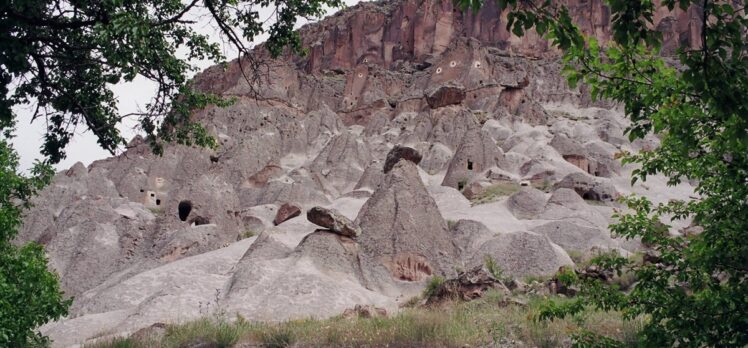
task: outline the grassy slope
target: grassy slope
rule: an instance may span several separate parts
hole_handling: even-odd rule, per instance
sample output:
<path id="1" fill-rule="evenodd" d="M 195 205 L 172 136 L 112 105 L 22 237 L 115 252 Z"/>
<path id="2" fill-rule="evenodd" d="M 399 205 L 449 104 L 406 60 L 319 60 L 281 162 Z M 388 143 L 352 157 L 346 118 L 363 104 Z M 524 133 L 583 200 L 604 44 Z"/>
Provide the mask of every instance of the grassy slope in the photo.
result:
<path id="1" fill-rule="evenodd" d="M 153 338 L 123 338 L 86 346 L 88 348 L 123 347 L 187 347 L 201 343 L 208 347 L 306 347 L 329 346 L 358 347 L 436 347 L 503 346 L 554 347 L 571 345 L 569 335 L 581 328 L 621 340 L 633 346 L 636 340 L 637 322 L 624 322 L 618 312 L 588 312 L 583 316 L 550 322 L 537 322 L 533 320 L 538 311 L 539 298 L 531 298 L 528 305 L 507 304 L 506 298 L 498 292 L 489 292 L 481 299 L 470 302 L 460 302 L 433 308 L 417 307 L 404 309 L 399 313 L 386 318 L 363 318 L 347 319 L 340 317 L 323 320 L 296 320 L 274 324 L 264 323 L 253 323 L 242 319 L 230 320 L 218 316 L 168 327 L 164 335 Z"/>

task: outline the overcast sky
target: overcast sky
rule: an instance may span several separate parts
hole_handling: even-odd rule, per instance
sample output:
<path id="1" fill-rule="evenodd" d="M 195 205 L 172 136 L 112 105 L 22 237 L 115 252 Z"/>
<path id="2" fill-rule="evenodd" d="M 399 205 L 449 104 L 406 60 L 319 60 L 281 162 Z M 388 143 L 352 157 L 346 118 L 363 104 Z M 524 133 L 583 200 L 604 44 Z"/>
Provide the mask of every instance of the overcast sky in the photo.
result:
<path id="1" fill-rule="evenodd" d="M 24 171 L 31 167 L 35 160 L 41 158 L 40 151 L 46 127 L 44 119 L 37 119 L 34 123 L 30 123 L 33 112 L 33 108 L 27 105 L 21 105 L 14 108 L 18 118 L 16 136 L 12 141 L 21 158 L 21 167 Z M 67 169 L 78 161 L 87 165 L 96 160 L 112 156 L 101 148 L 96 142 L 96 137 L 82 126 L 76 131 L 76 135 L 66 149 L 68 157 L 55 166 L 57 170 Z M 155 92 L 155 84 L 143 78 L 137 78 L 129 83 L 123 83 L 113 86 L 113 90 L 118 99 L 119 112 L 123 114 L 138 111 L 139 106 L 144 107 L 148 102 Z M 130 139 L 137 134 L 133 128 L 138 120 L 131 120 L 126 122 L 119 128 L 126 139 Z M 203 21 L 202 25 L 198 23 L 196 29 L 201 33 L 211 35 L 214 39 L 218 38 L 214 29 Z M 226 50 L 225 55 L 230 60 L 236 58 L 236 52 Z M 212 62 L 194 62 L 202 69 L 209 67 Z M 358 2 L 358 0 L 345 0 L 346 5 L 350 6 Z M 268 37 L 264 34 L 254 42 L 258 43 L 263 41 Z M 338 9 L 328 11 L 327 16 L 335 13 Z M 270 11 L 260 14 L 268 17 Z M 302 20 L 298 25 L 299 27 L 307 22 Z"/>

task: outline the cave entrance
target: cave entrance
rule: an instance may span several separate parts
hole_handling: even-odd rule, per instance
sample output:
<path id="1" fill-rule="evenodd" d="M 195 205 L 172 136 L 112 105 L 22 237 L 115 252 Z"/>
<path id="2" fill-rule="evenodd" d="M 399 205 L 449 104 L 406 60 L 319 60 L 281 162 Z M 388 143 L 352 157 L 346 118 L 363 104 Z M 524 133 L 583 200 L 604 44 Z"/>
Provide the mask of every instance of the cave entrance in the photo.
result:
<path id="1" fill-rule="evenodd" d="M 582 196 L 583 199 L 585 200 L 589 200 L 600 201 L 599 196 L 597 193 L 590 191 L 586 191 Z"/>
<path id="2" fill-rule="evenodd" d="M 467 162 L 467 170 L 473 170 L 473 162 L 469 160 Z"/>
<path id="3" fill-rule="evenodd" d="M 178 205 L 178 214 L 181 221 L 186 221 L 192 209 L 192 205 L 191 201 L 187 200 L 182 200 Z"/>

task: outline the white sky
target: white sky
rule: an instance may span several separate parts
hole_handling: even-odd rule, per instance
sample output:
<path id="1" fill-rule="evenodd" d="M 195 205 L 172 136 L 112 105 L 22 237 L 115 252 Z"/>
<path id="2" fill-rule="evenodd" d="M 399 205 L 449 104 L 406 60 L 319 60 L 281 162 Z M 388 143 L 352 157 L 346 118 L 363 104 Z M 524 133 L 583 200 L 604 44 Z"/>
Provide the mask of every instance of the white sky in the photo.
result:
<path id="1" fill-rule="evenodd" d="M 31 123 L 33 108 L 28 105 L 22 105 L 14 107 L 17 117 L 17 123 L 16 136 L 12 141 L 21 159 L 21 170 L 27 170 L 32 166 L 35 160 L 42 158 L 40 151 L 46 127 L 44 119 L 38 119 Z M 95 136 L 90 132 L 86 131 L 84 126 L 80 126 L 70 144 L 66 147 L 67 158 L 55 166 L 57 170 L 67 169 L 78 161 L 87 165 L 96 160 L 111 156 L 97 144 Z M 138 111 L 138 106 L 144 107 L 148 102 L 155 92 L 155 85 L 151 82 L 144 78 L 136 78 L 134 81 L 113 86 L 113 90 L 118 100 L 119 113 L 123 114 Z M 138 133 L 133 129 L 138 120 L 130 120 L 125 122 L 119 128 L 127 141 Z M 196 29 L 200 33 L 211 35 L 214 39 L 219 40 L 216 31 L 208 25 L 198 23 Z M 201 70 L 213 65 L 207 61 L 194 62 Z M 228 60 L 236 58 L 236 52 L 226 50 L 225 54 Z M 360 0 L 345 0 L 344 2 L 349 6 L 356 4 Z M 270 11 L 260 11 L 261 18 L 265 18 L 269 15 Z M 255 42 L 261 42 L 267 39 L 267 34 L 259 37 Z M 297 27 L 307 23 L 303 19 L 298 22 Z M 335 13 L 338 9 L 329 10 L 327 16 Z"/>

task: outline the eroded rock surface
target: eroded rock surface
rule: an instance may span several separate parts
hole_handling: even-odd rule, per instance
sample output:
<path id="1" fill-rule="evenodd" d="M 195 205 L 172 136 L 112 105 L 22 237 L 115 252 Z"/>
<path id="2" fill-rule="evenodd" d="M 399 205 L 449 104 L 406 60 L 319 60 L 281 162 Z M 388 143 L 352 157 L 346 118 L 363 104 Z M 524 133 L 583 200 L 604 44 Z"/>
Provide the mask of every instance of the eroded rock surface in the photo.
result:
<path id="1" fill-rule="evenodd" d="M 219 142 L 215 150 L 166 145 L 163 156 L 154 156 L 143 139 L 136 136 L 123 154 L 86 165 L 78 164 L 58 174 L 27 215 L 18 241 L 37 241 L 45 246 L 52 267 L 60 274 L 63 289 L 76 299 L 69 317 L 41 329 L 59 346 L 75 345 L 106 332 L 122 334 L 162 323 L 195 319 L 214 307 L 257 321 L 341 315 L 346 309 L 370 308 L 396 313 L 398 302 L 420 292 L 432 275 L 456 277 L 456 270 L 480 266 L 488 255 L 510 276 L 551 275 L 571 262 L 567 252 L 612 249 L 631 251 L 644 249 L 640 242 L 613 240 L 607 230 L 618 194 L 641 193 L 658 202 L 688 198 L 693 189 L 686 183 L 670 188 L 662 177 L 651 177 L 646 186 L 629 184 L 632 167 L 619 164 L 620 154 L 656 148 L 660 141 L 652 136 L 629 143 L 623 132 L 629 124 L 619 111 L 604 102 L 592 102 L 587 89 L 570 89 L 561 75 L 558 53 L 532 31 L 520 39 L 506 31 L 506 19 L 490 1 L 477 13 L 459 11 L 447 0 L 388 0 L 356 5 L 299 30 L 309 55 L 270 59 L 259 46 L 257 58 L 267 59 L 270 80 L 257 85 L 259 94 L 253 95 L 237 61 L 207 69 L 193 79 L 197 89 L 235 98 L 235 103 L 225 108 L 210 106 L 191 115 Z M 698 47 L 699 9 L 655 12 L 653 21 L 663 33 L 665 53 L 681 45 Z M 610 37 L 610 19 L 603 1 L 565 0 L 584 32 L 603 41 Z M 310 219 L 292 218 L 307 207 L 315 207 Z"/>

